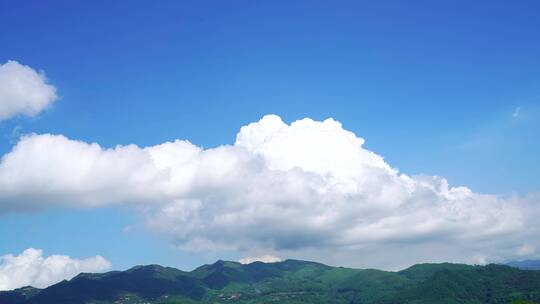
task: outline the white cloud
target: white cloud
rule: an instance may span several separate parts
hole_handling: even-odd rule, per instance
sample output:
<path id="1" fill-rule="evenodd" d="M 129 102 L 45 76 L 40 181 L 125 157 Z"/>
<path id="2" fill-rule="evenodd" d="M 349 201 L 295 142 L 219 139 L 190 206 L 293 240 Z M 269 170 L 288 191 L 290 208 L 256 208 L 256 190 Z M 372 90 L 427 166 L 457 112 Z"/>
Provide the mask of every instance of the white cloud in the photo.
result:
<path id="1" fill-rule="evenodd" d="M 243 264 L 250 264 L 254 262 L 272 263 L 279 262 L 282 260 L 278 257 L 271 255 L 261 255 L 263 256 L 250 257 L 246 257 L 239 260 L 240 263 Z"/>
<path id="2" fill-rule="evenodd" d="M 519 196 L 478 194 L 465 187 L 451 187 L 443 177 L 429 176 L 408 176 L 387 164 L 381 156 L 362 147 L 365 140 L 342 128 L 340 122 L 330 119 L 321 122 L 305 119 L 286 124 L 277 116 L 271 115 L 241 128 L 235 144 L 203 149 L 181 140 L 144 148 L 133 145 L 104 149 L 98 145 L 73 140 L 57 135 L 29 135 L 22 138 L 12 151 L 4 156 L 0 165 L 0 212 L 42 209 L 55 205 L 71 207 L 96 207 L 111 204 L 126 204 L 136 206 L 147 218 L 147 227 L 164 233 L 185 250 L 231 250 L 250 256 L 258 252 L 274 252 L 282 256 L 313 259 L 334 264 L 394 268 L 422 261 L 495 261 L 518 256 L 538 256 L 538 250 L 523 251 L 524 243 L 530 248 L 539 248 L 537 218 L 540 214 L 538 195 Z"/>
<path id="3" fill-rule="evenodd" d="M 25 286 L 32 286 L 40 288 L 46 287 L 66 279 L 70 279 L 82 272 L 100 272 L 111 268 L 111 263 L 101 256 L 97 256 L 81 260 L 73 259 L 68 256 L 62 255 L 52 255 L 44 258 L 41 250 L 30 248 L 17 255 L 8 254 L 0 257 L 0 290 L 9 290 Z"/>
<path id="4" fill-rule="evenodd" d="M 8 61 L 4 64 L 0 64 L 0 121 L 19 115 L 35 116 L 46 108 L 57 99 L 56 91 L 55 87 L 47 83 L 45 75 L 36 71 L 28 66 L 22 65 L 16 61 Z"/>

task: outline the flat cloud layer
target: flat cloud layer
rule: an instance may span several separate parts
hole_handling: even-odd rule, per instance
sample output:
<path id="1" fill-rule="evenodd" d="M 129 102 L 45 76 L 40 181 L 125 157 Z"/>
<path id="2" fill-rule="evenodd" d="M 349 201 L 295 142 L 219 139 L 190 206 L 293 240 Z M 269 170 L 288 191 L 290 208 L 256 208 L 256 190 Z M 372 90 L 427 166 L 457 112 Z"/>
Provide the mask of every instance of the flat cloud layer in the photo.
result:
<path id="1" fill-rule="evenodd" d="M 44 258 L 41 250 L 30 248 L 25 250 L 19 255 L 8 255 L 0 256 L 0 290 L 9 290 L 25 286 L 31 286 L 43 288 L 66 279 L 70 279 L 81 272 L 100 272 L 111 268 L 111 263 L 99 255 L 91 258 L 81 260 L 73 259 L 68 256 L 62 255 L 52 255 Z"/>
<path id="2" fill-rule="evenodd" d="M 55 87 L 47 83 L 46 79 L 44 75 L 27 66 L 19 64 L 17 61 L 9 61 L 4 64 L 0 64 L 0 121 L 7 119 L 20 114 L 30 116 L 34 116 L 46 108 L 57 99 Z"/>
<path id="3" fill-rule="evenodd" d="M 309 258 L 334 264 L 394 268 L 425 261 L 455 261 L 479 263 L 515 258 L 538 257 L 539 229 L 535 222 L 540 215 L 538 195 L 519 196 L 478 194 L 465 187 L 451 187 L 444 178 L 435 176 L 408 176 L 387 164 L 381 156 L 362 147 L 364 141 L 332 119 L 317 122 L 307 118 L 286 125 L 277 115 L 267 115 L 259 121 L 242 127 L 234 144 L 205 149 L 181 140 L 143 148 L 133 145 L 105 149 L 96 144 L 72 140 L 60 135 L 27 135 L 0 162 L 0 212 L 38 210 L 55 205 L 90 208 L 113 204 L 132 205 L 146 215 L 148 228 L 168 234 L 171 240 L 186 250 L 232 250 L 250 256 L 259 252 L 270 252 L 286 257 Z"/>

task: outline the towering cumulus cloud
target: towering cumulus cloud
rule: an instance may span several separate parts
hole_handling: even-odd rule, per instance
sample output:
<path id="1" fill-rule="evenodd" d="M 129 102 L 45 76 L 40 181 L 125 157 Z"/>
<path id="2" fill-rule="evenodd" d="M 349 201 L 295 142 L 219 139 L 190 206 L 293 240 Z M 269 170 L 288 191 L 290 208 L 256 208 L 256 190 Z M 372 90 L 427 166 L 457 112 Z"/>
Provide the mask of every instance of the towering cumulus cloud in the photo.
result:
<path id="1" fill-rule="evenodd" d="M 15 61 L 9 61 L 4 64 L 0 64 L 0 121 L 7 119 L 20 114 L 30 116 L 34 116 L 49 106 L 53 101 L 57 99 L 55 87 L 47 83 L 44 75 L 27 66 L 22 65 Z"/>
<path id="2" fill-rule="evenodd" d="M 64 255 L 52 255 L 48 257 L 43 257 L 41 250 L 30 248 L 17 255 L 8 255 L 0 256 L 0 290 L 8 290 L 24 286 L 32 286 L 42 288 L 61 281 L 65 279 L 70 279 L 81 272 L 97 272 L 109 269 L 111 266 L 110 262 L 100 256 L 90 258 L 82 260 L 77 260 Z"/>
<path id="3" fill-rule="evenodd" d="M 246 256 L 267 252 L 278 255 L 318 259 L 328 263 L 393 268 L 420 261 L 441 260 L 483 263 L 508 258 L 537 256 L 539 243 L 535 237 L 539 232 L 534 218 L 540 215 L 537 195 L 532 194 L 525 197 L 477 194 L 465 187 L 451 187 L 444 178 L 433 176 L 411 176 L 400 173 L 384 161 L 383 157 L 363 148 L 364 140 L 346 130 L 336 120 L 315 121 L 306 118 L 287 125 L 276 115 L 267 115 L 259 121 L 242 127 L 234 144 L 204 150 L 186 141 L 179 140 L 145 148 L 129 145 L 109 149 L 56 135 L 30 135 L 23 137 L 13 150 L 4 156 L 0 165 L 0 209 L 4 212 L 42 209 L 54 205 L 69 207 L 96 207 L 111 204 L 135 205 L 146 215 L 148 228 L 167 234 L 177 244 L 187 250 L 235 250 Z"/>

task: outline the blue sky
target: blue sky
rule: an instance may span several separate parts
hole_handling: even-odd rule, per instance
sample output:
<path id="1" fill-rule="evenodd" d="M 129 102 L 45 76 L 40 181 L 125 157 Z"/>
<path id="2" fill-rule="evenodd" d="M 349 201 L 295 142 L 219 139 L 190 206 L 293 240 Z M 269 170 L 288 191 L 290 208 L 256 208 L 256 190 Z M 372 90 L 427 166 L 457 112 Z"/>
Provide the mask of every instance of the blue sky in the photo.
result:
<path id="1" fill-rule="evenodd" d="M 384 157 L 387 163 L 405 173 L 445 176 L 451 185 L 464 185 L 479 193 L 524 195 L 540 190 L 540 51 L 538 1 L 441 1 L 437 3 L 430 1 L 266 1 L 134 1 L 130 2 L 90 1 L 0 1 L 0 64 L 12 59 L 44 72 L 60 98 L 47 110 L 35 117 L 19 116 L 0 122 L 0 154 L 6 154 L 13 148 L 21 134 L 38 133 L 62 134 L 71 139 L 99 143 L 104 147 L 129 144 L 148 146 L 176 139 L 187 139 L 194 144 L 206 148 L 233 143 L 240 127 L 259 120 L 264 114 L 277 114 L 287 123 L 306 117 L 321 121 L 331 116 L 366 141 L 365 147 Z M 159 263 L 187 269 L 216 258 L 239 258 L 236 252 L 206 254 L 190 253 L 177 249 L 164 235 L 143 229 L 138 212 L 122 205 L 102 208 L 76 209 L 53 208 L 42 211 L 3 214 L 0 218 L 0 254 L 20 252 L 29 247 L 42 248 L 47 254 L 60 253 L 78 257 L 101 254 L 120 269 L 143 263 Z"/>

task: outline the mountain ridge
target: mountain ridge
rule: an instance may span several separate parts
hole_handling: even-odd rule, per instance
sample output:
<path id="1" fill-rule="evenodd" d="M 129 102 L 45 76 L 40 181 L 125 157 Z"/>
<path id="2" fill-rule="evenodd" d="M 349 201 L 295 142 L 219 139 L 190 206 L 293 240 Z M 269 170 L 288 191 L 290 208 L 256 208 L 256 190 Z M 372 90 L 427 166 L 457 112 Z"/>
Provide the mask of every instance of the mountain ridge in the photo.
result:
<path id="1" fill-rule="evenodd" d="M 219 260 L 214 263 L 200 266 L 189 272 L 156 264 L 135 266 L 124 271 L 113 271 L 102 273 L 83 273 L 43 289 L 25 287 L 9 291 L 0 292 L 0 304 L 138 304 L 227 303 L 266 303 L 270 302 L 289 303 L 377 303 L 386 304 L 409 303 L 540 303 L 540 271 L 523 270 L 505 265 L 490 264 L 485 266 L 445 263 L 431 263 L 417 264 L 402 270 L 393 272 L 374 269 L 359 269 L 330 266 L 316 262 L 297 260 L 288 260 L 272 263 L 255 262 L 248 264 Z"/>
<path id="2" fill-rule="evenodd" d="M 511 261 L 506 263 L 506 265 L 522 269 L 527 270 L 540 270 L 540 260 L 523 260 L 519 261 Z"/>

